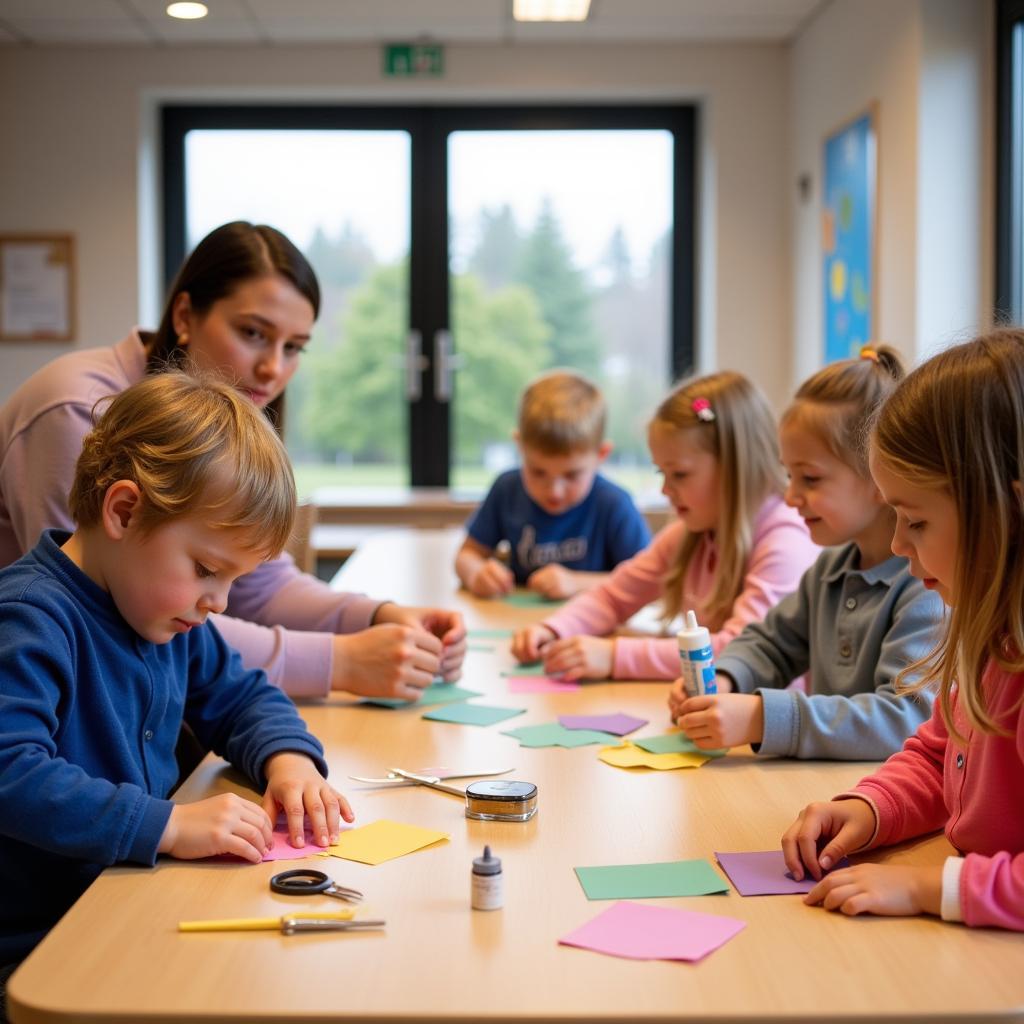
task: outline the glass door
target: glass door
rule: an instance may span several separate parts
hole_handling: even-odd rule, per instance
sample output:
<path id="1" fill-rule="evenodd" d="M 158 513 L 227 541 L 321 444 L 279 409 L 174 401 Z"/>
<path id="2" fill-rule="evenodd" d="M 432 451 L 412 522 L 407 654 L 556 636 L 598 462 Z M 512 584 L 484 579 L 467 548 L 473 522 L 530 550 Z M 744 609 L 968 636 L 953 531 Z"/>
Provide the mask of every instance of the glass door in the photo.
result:
<path id="1" fill-rule="evenodd" d="M 684 107 L 167 107 L 163 109 L 165 276 L 169 280 L 187 252 L 210 229 L 233 218 L 269 223 L 288 234 L 310 259 L 322 284 L 323 304 L 312 344 L 290 386 L 285 435 L 301 494 L 330 505 L 333 489 L 452 485 L 478 493 L 515 456 L 511 441 L 518 391 L 531 376 L 554 365 L 572 366 L 594 378 L 607 394 L 615 453 L 610 473 L 636 492 L 650 486 L 643 425 L 672 379 L 693 369 L 693 108 Z"/>

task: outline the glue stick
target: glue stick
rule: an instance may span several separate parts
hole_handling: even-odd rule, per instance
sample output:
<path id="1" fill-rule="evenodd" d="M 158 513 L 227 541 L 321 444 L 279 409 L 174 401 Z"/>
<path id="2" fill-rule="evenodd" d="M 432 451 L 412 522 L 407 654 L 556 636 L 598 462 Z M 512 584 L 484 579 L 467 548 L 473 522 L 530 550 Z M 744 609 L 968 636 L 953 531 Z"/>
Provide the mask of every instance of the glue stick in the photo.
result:
<path id="1" fill-rule="evenodd" d="M 717 693 L 714 657 L 708 629 L 699 625 L 694 610 L 689 610 L 686 614 L 686 626 L 677 635 L 681 666 L 681 671 L 687 695 L 691 697 L 700 695 Z"/>

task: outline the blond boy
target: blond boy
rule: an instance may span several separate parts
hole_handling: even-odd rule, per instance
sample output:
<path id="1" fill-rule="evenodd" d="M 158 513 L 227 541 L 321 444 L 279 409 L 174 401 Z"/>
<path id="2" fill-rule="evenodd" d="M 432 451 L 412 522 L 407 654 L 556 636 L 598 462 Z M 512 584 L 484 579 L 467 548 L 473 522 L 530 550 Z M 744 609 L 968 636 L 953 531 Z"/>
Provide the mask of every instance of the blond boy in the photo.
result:
<path id="1" fill-rule="evenodd" d="M 76 532 L 46 530 L 35 548 L 0 574 L 0 876 L 18 881 L 0 902 L 0 964 L 13 964 L 26 955 L 104 866 L 124 861 L 152 865 L 160 853 L 187 859 L 228 853 L 258 863 L 268 848 L 279 809 L 286 812 L 291 843 L 302 846 L 305 816 L 316 844 L 326 846 L 353 812 L 327 782 L 323 751 L 288 699 L 260 670 L 247 670 L 206 617 L 224 608 L 232 580 L 280 552 L 290 532 L 295 506 L 294 483 L 283 446 L 257 407 L 229 386 L 170 372 L 145 379 L 115 397 L 83 445 L 70 500 Z M 231 760 L 264 794 L 262 806 L 229 793 L 193 803 L 172 803 L 166 798 L 176 779 L 175 742 L 184 719 L 203 744 Z"/>
<path id="2" fill-rule="evenodd" d="M 477 597 L 493 597 L 508 594 L 518 583 L 554 600 L 569 597 L 589 587 L 611 569 L 646 546 L 651 535 L 628 493 L 597 473 L 613 447 L 604 437 L 606 411 L 602 394 L 589 380 L 569 370 L 554 370 L 534 380 L 521 396 L 516 437 L 522 467 L 501 474 L 467 525 L 467 535 L 456 557 L 456 571 L 461 581 Z M 509 544 L 508 565 L 495 556 L 501 542 Z"/>

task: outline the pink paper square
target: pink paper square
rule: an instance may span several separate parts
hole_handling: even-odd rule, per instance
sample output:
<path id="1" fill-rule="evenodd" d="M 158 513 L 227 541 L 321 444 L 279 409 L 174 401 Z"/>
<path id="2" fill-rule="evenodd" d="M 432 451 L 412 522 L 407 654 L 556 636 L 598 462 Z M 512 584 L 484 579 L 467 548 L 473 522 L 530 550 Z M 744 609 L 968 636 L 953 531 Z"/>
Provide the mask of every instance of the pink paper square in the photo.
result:
<path id="1" fill-rule="evenodd" d="M 572 692 L 580 689 L 580 685 L 574 681 L 568 681 L 546 676 L 508 676 L 507 680 L 510 692 L 518 694 L 531 693 L 541 693 Z"/>
<path id="2" fill-rule="evenodd" d="M 582 926 L 559 939 L 559 943 L 631 959 L 658 959 L 698 961 L 739 933 L 747 925 L 743 920 L 628 901 L 619 901 Z"/>

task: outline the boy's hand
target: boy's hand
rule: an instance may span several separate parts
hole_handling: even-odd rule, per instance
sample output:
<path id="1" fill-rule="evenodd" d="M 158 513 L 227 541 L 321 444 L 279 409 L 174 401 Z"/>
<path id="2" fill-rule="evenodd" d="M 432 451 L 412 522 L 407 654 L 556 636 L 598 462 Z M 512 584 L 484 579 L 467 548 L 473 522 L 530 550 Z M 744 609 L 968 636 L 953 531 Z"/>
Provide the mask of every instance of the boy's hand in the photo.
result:
<path id="1" fill-rule="evenodd" d="M 782 837 L 782 848 L 786 865 L 798 882 L 808 873 L 817 880 L 848 854 L 861 848 L 871 839 L 876 827 L 874 810 L 867 801 L 857 798 L 812 803 L 803 810 Z M 828 841 L 819 854 L 818 848 L 822 840 Z"/>
<path id="2" fill-rule="evenodd" d="M 553 630 L 543 624 L 533 624 L 517 631 L 511 642 L 511 652 L 520 664 L 529 664 L 539 660 L 544 647 L 553 642 L 557 637 Z"/>
<path id="3" fill-rule="evenodd" d="M 527 588 L 539 593 L 549 600 L 560 600 L 568 598 L 576 594 L 580 588 L 575 573 L 561 565 L 552 563 L 531 573 L 526 582 Z"/>
<path id="4" fill-rule="evenodd" d="M 711 750 L 760 742 L 763 737 L 763 704 L 760 695 L 724 693 L 685 698 L 679 705 L 675 720 L 679 727 L 698 748 Z"/>
<path id="5" fill-rule="evenodd" d="M 175 804 L 158 846 L 158 851 L 180 859 L 196 859 L 224 854 L 232 854 L 254 863 L 259 863 L 272 842 L 272 823 L 265 810 L 260 806 L 233 793 L 225 793 L 193 803 Z"/>
<path id="6" fill-rule="evenodd" d="M 839 910 L 848 915 L 867 913 L 890 916 L 911 916 L 923 913 L 941 914 L 942 866 L 921 867 L 871 864 L 862 864 L 832 872 L 820 881 L 803 899 L 807 905 L 821 904 L 827 910 Z"/>
<path id="7" fill-rule="evenodd" d="M 360 695 L 416 700 L 440 672 L 444 653 L 442 641 L 422 628 L 385 622 L 351 634 L 338 635 L 333 638 L 332 690 L 344 690 Z"/>
<path id="8" fill-rule="evenodd" d="M 545 673 L 556 674 L 568 680 L 581 679 L 611 679 L 613 666 L 614 640 L 581 635 L 558 640 L 544 647 L 542 654 Z"/>
<path id="9" fill-rule="evenodd" d="M 374 623 L 393 623 L 424 631 L 440 640 L 443 646 L 437 673 L 447 682 L 454 682 L 460 678 L 467 645 L 466 628 L 461 613 L 444 609 L 404 606 L 386 602 L 376 611 Z"/>
<path id="10" fill-rule="evenodd" d="M 323 778 L 310 758 L 304 754 L 285 751 L 271 755 L 264 764 L 267 786 L 263 799 L 263 807 L 272 822 L 277 819 L 279 807 L 285 812 L 291 846 L 298 848 L 305 846 L 304 817 L 308 816 L 313 837 L 319 846 L 325 847 L 337 841 L 340 827 L 339 817 L 350 823 L 355 819 L 349 803 Z"/>
<path id="11" fill-rule="evenodd" d="M 487 598 L 509 594 L 515 587 L 515 578 L 513 572 L 506 566 L 495 558 L 489 558 L 481 563 L 468 581 L 468 588 L 475 597 Z"/>

